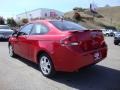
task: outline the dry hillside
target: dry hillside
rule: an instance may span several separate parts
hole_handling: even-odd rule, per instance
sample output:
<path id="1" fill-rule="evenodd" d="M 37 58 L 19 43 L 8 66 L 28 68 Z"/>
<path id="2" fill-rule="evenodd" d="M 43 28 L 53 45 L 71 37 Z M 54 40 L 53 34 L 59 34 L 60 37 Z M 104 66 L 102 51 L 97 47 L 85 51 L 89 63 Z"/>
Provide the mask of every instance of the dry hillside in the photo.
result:
<path id="1" fill-rule="evenodd" d="M 108 7 L 98 8 L 97 11 L 99 14 L 103 16 L 103 18 L 95 18 L 95 21 L 96 23 L 93 23 L 89 21 L 86 19 L 85 22 L 81 22 L 83 25 L 89 28 L 104 28 L 102 27 L 97 24 L 98 23 L 103 23 L 104 25 L 113 26 L 119 26 L 120 24 L 120 6 L 115 6 L 117 7 Z M 69 18 L 73 18 L 74 12 L 75 11 L 68 11 L 70 12 L 66 12 L 64 15 L 64 16 Z M 92 17 L 92 15 L 90 13 L 86 13 L 86 11 L 85 12 L 79 12 L 82 17 Z M 87 12 L 89 12 L 89 10 L 87 10 Z"/>
<path id="2" fill-rule="evenodd" d="M 105 20 L 110 23 L 115 24 L 120 24 L 120 6 L 115 6 L 117 7 L 113 7 L 99 8 L 98 11 L 99 13 L 104 16 Z"/>

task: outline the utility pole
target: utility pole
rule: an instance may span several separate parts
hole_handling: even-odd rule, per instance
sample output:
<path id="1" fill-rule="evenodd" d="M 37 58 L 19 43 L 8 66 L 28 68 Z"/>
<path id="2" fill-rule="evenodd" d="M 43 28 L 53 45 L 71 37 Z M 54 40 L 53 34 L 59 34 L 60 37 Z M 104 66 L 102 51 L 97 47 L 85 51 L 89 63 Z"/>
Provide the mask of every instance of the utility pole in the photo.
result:
<path id="1" fill-rule="evenodd" d="M 95 20 L 95 14 L 97 13 L 96 9 L 96 5 L 94 0 L 92 0 L 92 3 L 90 3 L 90 10 L 92 14 L 93 18 L 93 24 Z"/>
<path id="2" fill-rule="evenodd" d="M 110 22 L 112 26 L 112 22 L 113 20 L 111 16 L 110 21 Z"/>
<path id="3" fill-rule="evenodd" d="M 28 18 L 27 11 L 25 9 L 25 13 L 27 20 Z"/>

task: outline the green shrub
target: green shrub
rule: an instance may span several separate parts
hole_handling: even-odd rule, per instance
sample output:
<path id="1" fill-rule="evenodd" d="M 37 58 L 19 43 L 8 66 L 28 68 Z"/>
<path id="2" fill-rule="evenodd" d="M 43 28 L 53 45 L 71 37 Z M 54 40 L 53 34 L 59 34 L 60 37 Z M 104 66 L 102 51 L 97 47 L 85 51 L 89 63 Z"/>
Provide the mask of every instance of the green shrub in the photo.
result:
<path id="1" fill-rule="evenodd" d="M 16 21 L 12 18 L 8 18 L 7 20 L 7 24 L 11 27 L 16 27 L 17 25 Z"/>
<path id="2" fill-rule="evenodd" d="M 73 18 L 74 20 L 78 22 L 79 21 L 81 20 L 81 17 L 79 13 L 77 12 L 75 12 Z"/>
<path id="3" fill-rule="evenodd" d="M 86 9 L 79 7 L 74 7 L 73 10 L 76 11 L 80 12 L 84 12 Z"/>

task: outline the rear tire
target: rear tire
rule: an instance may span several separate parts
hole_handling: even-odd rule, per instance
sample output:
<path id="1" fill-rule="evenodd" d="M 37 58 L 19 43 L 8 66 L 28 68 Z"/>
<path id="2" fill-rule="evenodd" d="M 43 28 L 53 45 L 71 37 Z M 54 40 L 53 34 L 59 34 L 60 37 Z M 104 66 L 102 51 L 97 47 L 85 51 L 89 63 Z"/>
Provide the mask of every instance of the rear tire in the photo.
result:
<path id="1" fill-rule="evenodd" d="M 45 53 L 44 53 L 40 55 L 39 58 L 39 68 L 42 74 L 46 77 L 52 77 L 55 73 L 54 64 L 53 66 L 52 60 L 49 55 L 48 55 Z"/>

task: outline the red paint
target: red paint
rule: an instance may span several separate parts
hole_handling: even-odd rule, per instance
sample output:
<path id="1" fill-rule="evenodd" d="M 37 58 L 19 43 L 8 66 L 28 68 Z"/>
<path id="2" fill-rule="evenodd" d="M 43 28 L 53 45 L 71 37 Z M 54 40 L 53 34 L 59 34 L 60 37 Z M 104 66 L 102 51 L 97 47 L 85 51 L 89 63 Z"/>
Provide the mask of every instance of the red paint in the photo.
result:
<path id="1" fill-rule="evenodd" d="M 31 23 L 42 23 L 49 27 L 49 31 L 47 34 L 43 35 L 24 35 L 17 37 L 19 38 L 13 37 L 12 36 L 9 40 L 9 44 L 10 42 L 14 48 L 14 52 L 19 55 L 23 57 L 36 63 L 38 63 L 37 58 L 37 54 L 42 51 L 46 52 L 52 59 L 52 61 L 54 65 L 56 71 L 64 71 L 71 72 L 79 69 L 90 64 L 96 63 L 104 59 L 107 55 L 107 46 L 104 40 L 104 38 L 101 31 L 97 30 L 87 30 L 82 32 L 76 31 L 61 31 L 59 30 L 48 21 L 46 20 L 43 20 L 39 21 L 35 21 Z M 95 56 L 94 56 L 97 51 L 100 55 L 100 60 L 95 60 Z"/>

